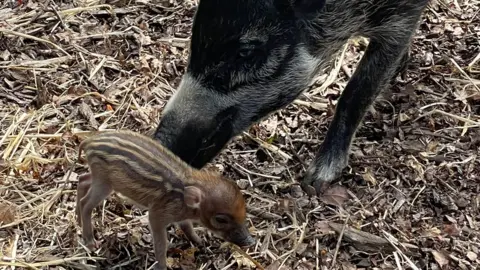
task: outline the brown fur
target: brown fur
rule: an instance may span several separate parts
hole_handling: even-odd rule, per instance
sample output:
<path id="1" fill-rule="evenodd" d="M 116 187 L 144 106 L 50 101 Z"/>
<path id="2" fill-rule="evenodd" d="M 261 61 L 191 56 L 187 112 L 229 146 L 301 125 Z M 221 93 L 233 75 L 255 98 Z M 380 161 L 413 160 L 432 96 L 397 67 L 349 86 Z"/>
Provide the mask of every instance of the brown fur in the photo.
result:
<path id="1" fill-rule="evenodd" d="M 96 246 L 93 236 L 91 216 L 93 208 L 106 198 L 113 192 L 117 192 L 139 207 L 149 210 L 149 221 L 154 241 L 154 246 L 156 257 L 158 263 L 156 269 L 166 269 L 166 255 L 167 245 L 166 226 L 172 223 L 178 223 L 188 238 L 193 242 L 200 244 L 201 240 L 193 230 L 191 221 L 198 221 L 218 235 L 229 241 L 242 246 L 247 246 L 253 244 L 253 240 L 245 226 L 246 212 L 244 199 L 237 185 L 232 181 L 223 178 L 220 174 L 192 168 L 157 142 L 148 137 L 129 131 L 117 131 L 98 134 L 83 141 L 79 148 L 79 158 L 84 150 L 91 173 L 80 176 L 77 191 L 77 207 L 78 223 L 82 228 L 83 238 L 87 246 L 92 249 Z"/>

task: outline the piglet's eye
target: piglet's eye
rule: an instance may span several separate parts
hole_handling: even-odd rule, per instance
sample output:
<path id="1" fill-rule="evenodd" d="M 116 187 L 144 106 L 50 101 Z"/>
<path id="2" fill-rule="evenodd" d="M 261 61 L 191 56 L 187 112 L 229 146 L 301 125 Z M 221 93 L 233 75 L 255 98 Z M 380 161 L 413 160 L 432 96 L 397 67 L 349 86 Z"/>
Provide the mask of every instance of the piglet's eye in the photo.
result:
<path id="1" fill-rule="evenodd" d="M 215 217 L 215 221 L 220 224 L 225 225 L 223 224 L 228 224 L 229 222 L 228 217 L 227 217 L 223 215 L 218 215 L 216 216 Z"/>

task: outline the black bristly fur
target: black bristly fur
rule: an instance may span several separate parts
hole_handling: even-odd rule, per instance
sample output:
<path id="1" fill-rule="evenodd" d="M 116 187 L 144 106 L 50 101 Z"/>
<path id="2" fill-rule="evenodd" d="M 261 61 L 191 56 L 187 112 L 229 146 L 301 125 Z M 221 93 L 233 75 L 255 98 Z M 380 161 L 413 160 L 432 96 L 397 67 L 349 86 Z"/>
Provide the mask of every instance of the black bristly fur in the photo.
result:
<path id="1" fill-rule="evenodd" d="M 154 136 L 183 159 L 199 169 L 218 154 L 231 138 L 272 112 L 282 108 L 298 97 L 311 81 L 351 37 L 362 36 L 371 39 L 366 52 L 339 99 L 335 115 L 324 140 L 303 181 L 304 186 L 314 186 L 318 192 L 322 183 L 334 180 L 347 165 L 350 145 L 368 108 L 382 91 L 404 66 L 409 44 L 423 10 L 429 0 L 229 0 L 201 0 L 193 24 L 190 58 L 187 71 L 177 92 L 168 102 L 162 119 Z M 217 128 L 220 122 L 225 128 Z"/>

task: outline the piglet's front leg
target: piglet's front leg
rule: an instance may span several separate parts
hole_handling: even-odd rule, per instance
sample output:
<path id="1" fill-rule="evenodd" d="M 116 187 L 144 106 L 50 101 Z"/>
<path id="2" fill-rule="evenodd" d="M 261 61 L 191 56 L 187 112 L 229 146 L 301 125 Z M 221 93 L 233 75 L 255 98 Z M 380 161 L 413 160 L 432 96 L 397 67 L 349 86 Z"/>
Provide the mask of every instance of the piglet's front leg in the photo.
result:
<path id="1" fill-rule="evenodd" d="M 168 242 L 166 229 L 169 222 L 165 222 L 168 220 L 163 219 L 159 219 L 159 217 L 162 217 L 162 213 L 158 211 L 149 211 L 148 217 L 149 221 L 150 229 L 153 237 L 153 241 L 155 256 L 157 263 L 154 268 L 156 270 L 167 270 L 167 266 L 166 261 Z"/>
<path id="2" fill-rule="evenodd" d="M 179 222 L 179 227 L 190 241 L 197 245 L 202 245 L 202 241 L 200 237 L 195 233 L 192 223 L 190 221 L 186 220 L 187 221 L 183 221 Z"/>

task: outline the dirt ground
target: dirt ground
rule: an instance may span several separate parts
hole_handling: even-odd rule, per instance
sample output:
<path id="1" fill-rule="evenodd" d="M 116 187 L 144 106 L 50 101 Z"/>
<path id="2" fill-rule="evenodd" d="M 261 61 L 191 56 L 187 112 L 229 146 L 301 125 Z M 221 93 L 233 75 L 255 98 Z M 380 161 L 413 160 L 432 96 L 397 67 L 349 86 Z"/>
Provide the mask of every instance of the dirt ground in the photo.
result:
<path id="1" fill-rule="evenodd" d="M 438 0 L 428 7 L 413 41 L 408 69 L 382 95 L 365 118 L 352 147 L 349 166 L 340 180 L 318 197 L 308 197 L 298 185 L 323 138 L 333 115 L 337 99 L 365 49 L 365 39 L 352 40 L 331 65 L 297 101 L 272 115 L 233 140 L 209 166 L 236 180 L 247 200 L 249 229 L 258 241 L 247 253 L 265 269 L 480 269 L 480 86 L 480 2 L 472 0 Z M 196 4 L 192 1 L 160 0 L 115 1 L 99 2 L 95 0 L 38 1 L 2 2 L 0 16 L 0 269 L 148 269 L 154 262 L 151 236 L 143 212 L 113 196 L 93 212 L 97 238 L 101 244 L 100 249 L 90 254 L 82 245 L 74 211 L 78 175 L 88 171 L 81 163 L 67 180 L 66 173 L 76 159 L 79 142 L 91 132 L 99 130 L 127 129 L 145 133 L 156 127 L 163 107 L 178 85 L 186 66 L 190 29 Z M 193 246 L 180 231 L 171 226 L 168 231 L 171 245 L 168 256 L 171 269 L 255 269 L 253 261 L 197 226 L 198 233 L 205 241 L 205 246 Z"/>

